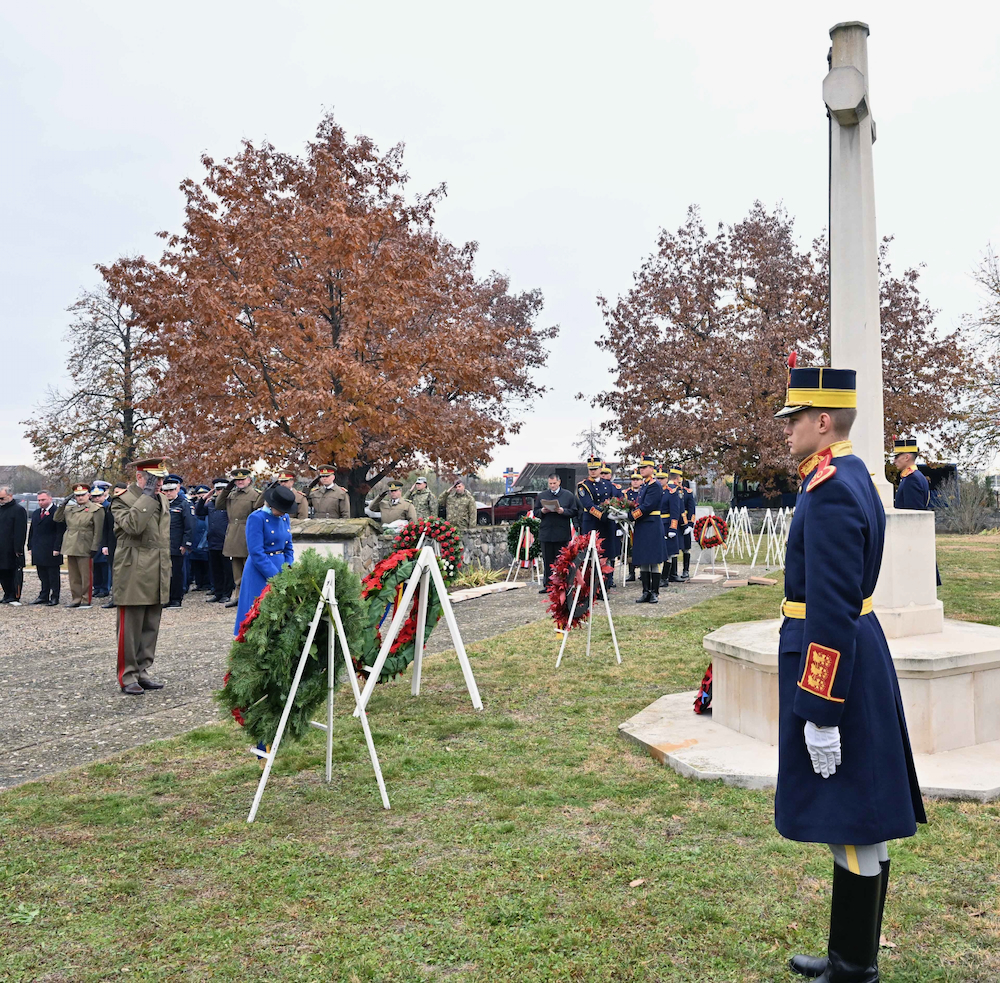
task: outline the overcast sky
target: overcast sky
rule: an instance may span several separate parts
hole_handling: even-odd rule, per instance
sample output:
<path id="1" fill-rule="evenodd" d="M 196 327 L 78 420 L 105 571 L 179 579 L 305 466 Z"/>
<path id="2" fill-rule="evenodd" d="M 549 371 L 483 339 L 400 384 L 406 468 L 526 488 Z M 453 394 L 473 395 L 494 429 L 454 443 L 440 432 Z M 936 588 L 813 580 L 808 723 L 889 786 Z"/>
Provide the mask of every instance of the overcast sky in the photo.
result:
<path id="1" fill-rule="evenodd" d="M 872 111 L 878 127 L 875 164 L 878 234 L 893 234 L 895 266 L 926 262 L 923 290 L 947 330 L 980 304 L 970 273 L 990 241 L 1000 246 L 1000 51 L 1000 4 L 832 3 L 515 2 L 491 3 L 219 0 L 162 4 L 40 1 L 0 7 L 0 123 L 3 135 L 0 282 L 5 307 L 0 395 L 0 464 L 28 463 L 33 455 L 20 426 L 49 386 L 64 383 L 65 307 L 98 279 L 93 266 L 126 254 L 161 255 L 157 230 L 180 228 L 183 177 L 201 177 L 200 153 L 228 157 L 245 137 L 299 153 L 328 109 L 349 134 L 366 133 L 383 149 L 404 141 L 412 193 L 448 183 L 438 227 L 453 241 L 478 240 L 481 272 L 504 270 L 518 289 L 540 287 L 546 299 L 543 323 L 562 325 L 541 379 L 550 392 L 536 403 L 521 433 L 496 452 L 492 473 L 533 460 L 573 459 L 572 441 L 598 414 L 573 396 L 609 385 L 610 361 L 593 346 L 603 327 L 594 298 L 624 293 L 661 227 L 676 228 L 693 202 L 709 223 L 741 219 L 755 199 L 788 207 L 804 243 L 820 232 L 826 221 L 826 124 L 821 94 L 831 25 L 851 18 L 868 21 Z"/>

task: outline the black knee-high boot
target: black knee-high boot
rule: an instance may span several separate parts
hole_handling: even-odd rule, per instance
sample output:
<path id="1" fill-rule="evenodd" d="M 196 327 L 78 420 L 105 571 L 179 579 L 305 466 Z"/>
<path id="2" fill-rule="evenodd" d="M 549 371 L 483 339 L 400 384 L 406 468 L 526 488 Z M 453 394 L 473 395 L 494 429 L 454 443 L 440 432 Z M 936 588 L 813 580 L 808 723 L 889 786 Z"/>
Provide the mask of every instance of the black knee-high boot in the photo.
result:
<path id="1" fill-rule="evenodd" d="M 629 572 L 625 582 L 634 582 L 636 579 L 635 571 L 635 567 L 633 564 L 629 564 L 628 567 Z"/>
<path id="2" fill-rule="evenodd" d="M 813 978 L 820 977 L 826 970 L 829 965 L 829 958 L 825 956 L 819 957 L 804 955 L 796 955 L 791 958 L 789 965 L 793 971 L 803 976 Z M 878 920 L 876 934 L 877 939 L 881 939 L 881 931 L 890 870 L 890 860 L 880 861 L 881 878 Z"/>
<path id="3" fill-rule="evenodd" d="M 661 579 L 661 574 L 653 570 L 650 574 L 651 582 L 651 586 L 650 603 L 658 603 L 658 597 Z"/>
<path id="4" fill-rule="evenodd" d="M 651 596 L 650 580 L 651 574 L 647 571 L 640 571 L 640 577 L 642 589 L 642 593 L 640 597 L 636 599 L 635 603 L 649 603 Z"/>
<path id="5" fill-rule="evenodd" d="M 677 559 L 676 555 L 670 559 L 669 574 L 667 579 L 669 583 L 674 583 L 681 582 L 677 574 Z"/>
<path id="6" fill-rule="evenodd" d="M 691 553 L 686 551 L 683 555 L 683 572 L 680 579 L 685 582 L 690 579 L 690 573 Z"/>

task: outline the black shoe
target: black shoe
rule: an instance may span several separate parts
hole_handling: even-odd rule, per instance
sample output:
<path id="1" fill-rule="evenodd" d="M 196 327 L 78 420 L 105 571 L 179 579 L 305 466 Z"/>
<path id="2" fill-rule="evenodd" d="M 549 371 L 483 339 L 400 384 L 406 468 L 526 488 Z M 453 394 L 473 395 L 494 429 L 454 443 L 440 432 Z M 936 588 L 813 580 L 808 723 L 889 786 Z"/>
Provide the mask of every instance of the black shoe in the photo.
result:
<path id="1" fill-rule="evenodd" d="M 30 603 L 31 606 L 38 605 L 47 605 L 49 602 L 47 598 L 40 595 L 40 596 L 31 602 Z"/>
<path id="2" fill-rule="evenodd" d="M 149 677 L 139 677 L 138 682 L 139 686 L 144 690 L 159 690 L 164 688 L 165 684 L 161 681 L 153 679 Z"/>
<path id="3" fill-rule="evenodd" d="M 4 596 L 0 602 L 0 603 L 7 604 L 12 603 L 16 599 L 11 596 Z"/>
<path id="4" fill-rule="evenodd" d="M 181 601 L 171 601 L 163 607 L 170 608 L 179 608 L 183 605 Z"/>
<path id="5" fill-rule="evenodd" d="M 635 582 L 636 578 L 633 571 L 630 575 L 626 577 L 625 582 Z"/>
<path id="6" fill-rule="evenodd" d="M 542 589 L 537 592 L 540 594 L 547 594 L 548 592 L 548 588 L 543 587 Z M 230 606 L 227 603 L 227 607 Z"/>
<path id="7" fill-rule="evenodd" d="M 215 600 L 218 603 L 228 604 L 231 598 L 231 595 L 224 595 L 222 596 L 217 596 Z"/>
<path id="8" fill-rule="evenodd" d="M 109 602 L 102 605 L 102 609 L 111 609 L 116 608 L 117 605 L 113 601 L 109 601 Z"/>
<path id="9" fill-rule="evenodd" d="M 142 686 L 137 683 L 131 683 L 121 688 L 121 693 L 129 695 L 144 695 L 144 690 Z"/>
<path id="10" fill-rule="evenodd" d="M 210 595 L 205 598 L 206 603 L 213 603 L 218 601 L 218 598 L 214 595 Z"/>
<path id="11" fill-rule="evenodd" d="M 77 608 L 81 607 L 81 602 L 71 602 L 67 604 L 66 603 L 65 607 L 70 608 Z"/>
<path id="12" fill-rule="evenodd" d="M 51 599 L 47 602 L 47 606 L 59 606 L 59 600 L 57 597 Z"/>
<path id="13" fill-rule="evenodd" d="M 238 599 L 233 599 L 235 600 L 230 600 L 225 603 L 225 608 L 234 608 L 238 607 L 239 603 Z"/>

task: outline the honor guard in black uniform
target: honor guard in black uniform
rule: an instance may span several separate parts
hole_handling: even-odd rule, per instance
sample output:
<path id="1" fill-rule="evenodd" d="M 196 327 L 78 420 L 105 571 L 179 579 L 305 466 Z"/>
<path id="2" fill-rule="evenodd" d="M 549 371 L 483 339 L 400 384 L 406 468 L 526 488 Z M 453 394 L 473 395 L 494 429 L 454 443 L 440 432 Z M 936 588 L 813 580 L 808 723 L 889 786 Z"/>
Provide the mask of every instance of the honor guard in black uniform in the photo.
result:
<path id="1" fill-rule="evenodd" d="M 627 527 L 624 531 L 626 537 L 623 541 L 623 546 L 628 564 L 628 574 L 626 582 L 635 582 L 635 567 L 632 552 L 632 527 Z M 624 491 L 624 496 L 634 507 L 637 502 L 642 485 L 642 475 L 637 471 L 633 471 L 630 477 L 630 487 Z"/>
<path id="2" fill-rule="evenodd" d="M 696 500 L 689 480 L 683 478 L 682 483 L 683 505 L 682 517 L 683 529 L 682 541 L 683 563 L 683 570 L 680 576 L 680 580 L 686 583 L 690 578 L 690 568 L 693 532 L 693 528 L 696 517 Z"/>
<path id="3" fill-rule="evenodd" d="M 639 569 L 643 593 L 634 603 L 657 603 L 662 567 L 666 554 L 660 508 L 663 496 L 663 490 L 659 482 L 654 479 L 655 464 L 651 457 L 645 456 L 640 461 L 639 470 L 642 480 L 635 506 L 631 514 L 634 521 L 633 542 L 633 562 Z"/>
<path id="4" fill-rule="evenodd" d="M 613 568 L 618 552 L 616 522 L 606 517 L 600 506 L 617 495 L 616 489 L 610 481 L 601 477 L 602 460 L 591 456 L 587 462 L 588 478 L 578 484 L 577 496 L 581 509 L 581 533 L 588 536 L 591 531 L 596 531 L 605 555 Z M 605 584 L 608 589 L 613 589 L 613 572 L 605 575 Z"/>
<path id="5" fill-rule="evenodd" d="M 683 498 L 679 482 L 681 473 L 678 468 L 661 471 L 657 476 L 663 487 L 663 497 L 661 507 L 661 514 L 664 530 L 666 560 L 669 564 L 666 579 L 668 583 L 680 582 L 677 573 L 677 559 L 681 546 Z"/>
<path id="6" fill-rule="evenodd" d="M 885 527 L 885 513 L 865 462 L 853 454 L 849 435 L 856 413 L 855 370 L 792 367 L 785 406 L 776 416 L 784 420 L 784 433 L 802 480 L 788 540 L 778 659 L 779 697 L 779 734 L 775 821 L 779 833 L 788 839 L 830 844 L 835 864 L 827 957 L 794 956 L 790 968 L 825 983 L 878 983 L 877 955 L 889 873 L 887 840 L 915 835 L 917 823 L 926 821 L 916 777 L 896 673 L 885 637 L 871 604 L 881 562 Z"/>
<path id="7" fill-rule="evenodd" d="M 894 497 L 894 508 L 905 509 L 932 511 L 930 486 L 928 480 L 917 467 L 916 460 L 920 452 L 915 438 L 899 438 L 894 440 L 893 455 L 893 462 L 900 474 L 900 481 Z M 936 582 L 939 587 L 941 583 L 939 570 L 936 565 Z"/>

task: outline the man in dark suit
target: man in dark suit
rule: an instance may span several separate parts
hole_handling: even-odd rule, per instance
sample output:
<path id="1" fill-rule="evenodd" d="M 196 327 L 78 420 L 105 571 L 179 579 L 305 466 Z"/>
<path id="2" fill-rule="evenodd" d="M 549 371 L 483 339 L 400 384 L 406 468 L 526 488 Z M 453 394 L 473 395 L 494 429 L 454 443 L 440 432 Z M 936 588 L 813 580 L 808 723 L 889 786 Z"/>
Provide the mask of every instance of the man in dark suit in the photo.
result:
<path id="1" fill-rule="evenodd" d="M 40 582 L 39 596 L 30 604 L 39 605 L 58 606 L 60 593 L 60 569 L 63 559 L 61 552 L 65 523 L 54 521 L 56 509 L 49 491 L 43 490 L 38 493 L 38 508 L 32 513 L 28 534 L 27 545 Z"/>
<path id="2" fill-rule="evenodd" d="M 544 568 L 543 588 L 539 593 L 547 593 L 551 568 L 561 550 L 567 545 L 571 537 L 571 520 L 578 515 L 579 505 L 575 496 L 570 492 L 561 488 L 561 480 L 555 472 L 548 476 L 548 492 L 539 494 L 539 502 L 552 501 L 557 503 L 556 508 L 541 506 L 539 511 L 540 525 L 538 538 L 542 549 Z"/>
<path id="3" fill-rule="evenodd" d="M 2 603 L 20 606 L 20 599 L 23 580 L 23 569 L 25 562 L 25 542 L 28 520 L 26 511 L 14 498 L 10 486 L 0 484 L 0 583 L 3 589 Z"/>

